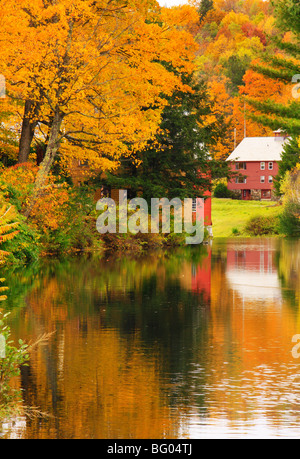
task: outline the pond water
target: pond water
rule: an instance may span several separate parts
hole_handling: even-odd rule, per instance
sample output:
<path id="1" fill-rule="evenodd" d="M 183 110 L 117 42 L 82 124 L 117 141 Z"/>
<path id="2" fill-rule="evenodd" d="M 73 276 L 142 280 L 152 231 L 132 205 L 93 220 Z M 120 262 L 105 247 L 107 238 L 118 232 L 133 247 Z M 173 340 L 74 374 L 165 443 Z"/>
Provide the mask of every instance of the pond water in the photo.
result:
<path id="1" fill-rule="evenodd" d="M 119 439 L 300 437 L 300 358 L 292 354 L 293 336 L 300 333 L 300 242 L 277 239 L 215 239 L 211 245 L 154 253 L 138 258 L 108 256 L 102 259 L 79 257 L 62 261 L 53 260 L 4 274 L 10 289 L 4 308 L 10 311 L 10 324 L 14 339 L 35 340 L 44 333 L 55 332 L 46 344 L 37 346 L 17 383 L 24 389 L 24 403 L 47 413 L 52 417 L 28 419 L 22 416 L 0 423 L 0 435 L 5 438 L 54 439 L 58 438 Z"/>

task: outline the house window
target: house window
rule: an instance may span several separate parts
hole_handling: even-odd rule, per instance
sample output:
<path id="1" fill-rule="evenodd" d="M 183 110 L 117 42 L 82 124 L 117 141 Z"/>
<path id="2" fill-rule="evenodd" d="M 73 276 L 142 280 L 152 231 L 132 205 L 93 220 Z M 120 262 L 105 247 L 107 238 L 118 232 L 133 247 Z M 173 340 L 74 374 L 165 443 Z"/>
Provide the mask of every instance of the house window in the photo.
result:
<path id="1" fill-rule="evenodd" d="M 246 178 L 247 177 L 236 177 L 236 184 L 243 184 L 247 183 Z"/>
<path id="2" fill-rule="evenodd" d="M 260 179 L 260 183 L 265 183 L 265 176 L 261 176 Z"/>
<path id="3" fill-rule="evenodd" d="M 260 168 L 261 170 L 265 170 L 265 162 L 261 162 L 260 164 Z"/>
<path id="4" fill-rule="evenodd" d="M 268 181 L 269 183 L 273 183 L 273 176 L 269 176 Z"/>
<path id="5" fill-rule="evenodd" d="M 236 168 L 236 170 L 246 170 L 247 168 L 247 163 L 243 162 L 237 162 L 235 166 Z"/>
<path id="6" fill-rule="evenodd" d="M 269 162 L 268 166 L 269 170 L 273 170 L 273 162 Z"/>

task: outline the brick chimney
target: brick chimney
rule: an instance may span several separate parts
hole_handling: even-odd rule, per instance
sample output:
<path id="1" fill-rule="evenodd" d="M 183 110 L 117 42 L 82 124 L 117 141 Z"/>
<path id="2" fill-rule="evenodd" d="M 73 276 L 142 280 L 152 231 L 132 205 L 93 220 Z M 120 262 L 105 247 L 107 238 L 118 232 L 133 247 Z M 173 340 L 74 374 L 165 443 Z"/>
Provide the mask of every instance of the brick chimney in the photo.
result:
<path id="1" fill-rule="evenodd" d="M 285 140 L 288 136 L 287 132 L 281 129 L 277 129 L 279 130 L 273 131 L 274 135 L 274 140 L 280 141 Z"/>

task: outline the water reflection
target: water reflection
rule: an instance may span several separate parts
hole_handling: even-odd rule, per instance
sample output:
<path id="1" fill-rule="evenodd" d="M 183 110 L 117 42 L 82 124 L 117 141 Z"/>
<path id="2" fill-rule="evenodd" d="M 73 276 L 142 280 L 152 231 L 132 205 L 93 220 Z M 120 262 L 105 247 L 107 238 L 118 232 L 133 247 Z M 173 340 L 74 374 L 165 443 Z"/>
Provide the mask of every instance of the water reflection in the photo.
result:
<path id="1" fill-rule="evenodd" d="M 227 265 L 226 276 L 230 286 L 242 301 L 245 302 L 254 300 L 254 303 L 268 301 L 273 301 L 281 305 L 281 291 L 280 284 L 275 263 L 274 254 L 276 247 L 267 240 L 262 240 L 259 244 L 251 245 L 252 244 L 241 245 L 237 248 L 229 245 L 227 249 Z"/>
<path id="2" fill-rule="evenodd" d="M 3 437 L 32 438 L 157 438 L 255 436 L 296 436 L 300 434 L 299 363 L 291 355 L 293 334 L 300 333 L 299 312 L 299 274 L 300 242 L 271 239 L 253 240 L 215 240 L 212 246 L 191 247 L 171 253 L 158 252 L 138 259 L 108 257 L 102 260 L 80 258 L 61 262 L 55 261 L 4 274 L 11 289 L 6 306 L 11 310 L 11 326 L 16 338 L 22 337 L 29 341 L 46 332 L 57 330 L 49 345 L 38 347 L 32 356 L 29 367 L 24 368 L 19 382 L 24 389 L 25 403 L 51 413 L 51 419 L 18 419 L 15 425 L 7 422 L 2 427 Z"/>

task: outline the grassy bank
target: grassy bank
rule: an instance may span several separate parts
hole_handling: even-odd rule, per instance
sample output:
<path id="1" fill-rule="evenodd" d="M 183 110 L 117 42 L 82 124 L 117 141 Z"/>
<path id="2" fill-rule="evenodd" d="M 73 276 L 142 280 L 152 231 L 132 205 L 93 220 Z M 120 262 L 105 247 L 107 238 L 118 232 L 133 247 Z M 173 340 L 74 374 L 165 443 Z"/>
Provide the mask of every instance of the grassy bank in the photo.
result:
<path id="1" fill-rule="evenodd" d="M 213 198 L 212 203 L 212 211 L 213 231 L 214 237 L 221 237 L 244 236 L 246 235 L 244 231 L 245 226 L 249 219 L 255 216 L 272 217 L 279 215 L 282 211 L 282 207 L 275 202 L 265 201 L 241 201 L 237 200 Z"/>

